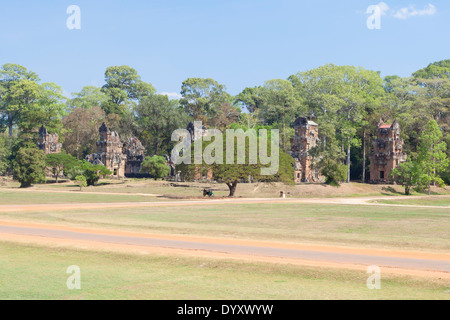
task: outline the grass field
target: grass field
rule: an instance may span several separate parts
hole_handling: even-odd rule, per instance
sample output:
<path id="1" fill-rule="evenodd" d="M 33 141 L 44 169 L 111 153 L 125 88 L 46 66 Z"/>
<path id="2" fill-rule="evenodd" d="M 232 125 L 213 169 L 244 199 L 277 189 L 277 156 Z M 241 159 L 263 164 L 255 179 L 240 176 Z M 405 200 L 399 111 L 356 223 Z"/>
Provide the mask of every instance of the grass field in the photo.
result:
<path id="1" fill-rule="evenodd" d="M 421 208 L 374 206 L 354 205 L 261 203 L 263 204 L 222 204 L 195 206 L 191 205 L 180 206 L 76 210 L 72 211 L 32 212 L 16 212 L 0 213 L 0 220 L 29 221 L 64 225 L 159 233 L 187 235 L 199 235 L 220 237 L 265 240 L 372 247 L 412 249 L 417 250 L 423 249 L 448 252 L 450 248 L 450 210 L 443 208 Z"/>
<path id="2" fill-rule="evenodd" d="M 429 199 L 406 199 L 398 200 L 400 199 L 392 200 L 378 200 L 375 202 L 386 204 L 395 204 L 408 205 L 429 206 L 450 206 L 450 198 L 443 198 L 441 199 L 436 197 L 432 197 Z"/>
<path id="3" fill-rule="evenodd" d="M 122 180 L 101 180 L 99 185 L 85 188 L 80 192 L 78 186 L 72 182 L 53 184 L 46 184 L 34 185 L 32 189 L 38 191 L 48 191 L 46 190 L 73 192 L 74 193 L 90 193 L 133 194 L 154 194 L 168 198 L 202 197 L 202 192 L 204 188 L 213 188 L 216 197 L 225 197 L 229 195 L 229 190 L 225 184 L 187 182 L 175 183 L 164 181 L 138 180 L 131 179 L 126 179 Z M 290 186 L 279 183 L 254 183 L 250 184 L 246 183 L 239 183 L 237 189 L 236 197 L 263 198 L 278 198 L 280 190 L 288 193 L 288 197 L 295 198 L 306 198 L 315 197 L 319 198 L 340 197 L 387 196 L 394 196 L 404 195 L 402 186 L 392 185 L 374 185 L 357 183 L 343 184 L 338 188 L 322 184 L 303 184 Z M 450 194 L 450 187 L 444 188 L 440 188 L 432 187 L 432 194 Z M 1 190 L 7 187 L 18 189 L 19 183 L 9 180 L 0 189 Z M 415 195 L 425 195 L 423 194 L 415 193 Z"/>
<path id="4" fill-rule="evenodd" d="M 137 255 L 32 246 L 0 242 L 0 299 L 168 299 L 172 300 L 211 299 L 264 299 L 268 300 L 287 299 L 299 300 L 304 299 L 449 299 L 449 286 L 444 280 L 419 278 L 381 274 L 381 290 L 369 290 L 366 285 L 368 276 L 365 272 L 259 263 L 252 263 L 213 259 L 166 256 Z M 65 283 L 70 275 L 65 272 L 72 265 L 78 265 L 81 270 L 81 290 L 68 290 Z"/>

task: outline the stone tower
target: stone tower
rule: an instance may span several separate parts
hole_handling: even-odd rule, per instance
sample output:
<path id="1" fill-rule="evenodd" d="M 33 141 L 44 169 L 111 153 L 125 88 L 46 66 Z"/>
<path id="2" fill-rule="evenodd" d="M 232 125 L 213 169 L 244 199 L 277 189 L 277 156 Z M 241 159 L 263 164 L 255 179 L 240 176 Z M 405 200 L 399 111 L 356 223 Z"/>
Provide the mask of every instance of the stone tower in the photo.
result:
<path id="1" fill-rule="evenodd" d="M 295 158 L 295 183 L 306 182 L 320 182 L 323 178 L 317 169 L 311 168 L 312 161 L 312 157 L 309 153 L 310 149 L 316 146 L 319 141 L 318 124 L 303 117 L 298 117 L 294 123 L 295 135 L 291 140 L 291 150 L 290 154 Z"/>
<path id="2" fill-rule="evenodd" d="M 393 124 L 386 124 L 381 120 L 379 121 L 376 133 L 377 137 L 373 142 L 373 149 L 370 158 L 370 183 L 392 183 L 392 179 L 390 177 L 390 173 L 401 163 L 406 161 L 407 155 L 402 152 L 403 141 L 400 137 L 400 126 L 398 121 L 396 118 Z"/>
<path id="3" fill-rule="evenodd" d="M 133 137 L 128 140 L 128 142 L 123 145 L 123 152 L 126 156 L 125 175 L 130 176 L 140 174 L 141 165 L 144 160 L 145 156 L 145 149 L 139 139 L 135 137 Z"/>
<path id="4" fill-rule="evenodd" d="M 39 149 L 43 150 L 45 154 L 54 154 L 61 153 L 62 145 L 63 144 L 59 143 L 59 139 L 58 134 L 49 134 L 48 131 L 44 125 L 43 124 L 39 130 L 39 141 L 37 145 L 38 145 Z"/>
<path id="5" fill-rule="evenodd" d="M 100 141 L 97 142 L 97 153 L 87 156 L 86 160 L 94 164 L 98 164 L 103 165 L 112 172 L 112 177 L 121 178 L 125 176 L 125 168 L 127 156 L 123 152 L 123 145 L 117 132 L 115 131 L 110 131 L 107 127 L 105 123 L 103 123 L 99 130 L 100 137 Z"/>

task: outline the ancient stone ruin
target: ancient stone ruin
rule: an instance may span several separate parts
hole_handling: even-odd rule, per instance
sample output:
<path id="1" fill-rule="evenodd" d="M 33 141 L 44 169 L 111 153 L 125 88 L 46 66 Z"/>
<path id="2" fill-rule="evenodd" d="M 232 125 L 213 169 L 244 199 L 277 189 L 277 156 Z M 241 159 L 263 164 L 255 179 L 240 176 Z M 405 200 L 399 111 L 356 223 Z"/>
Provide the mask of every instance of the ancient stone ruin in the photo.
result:
<path id="1" fill-rule="evenodd" d="M 291 140 L 291 154 L 295 161 L 295 175 L 294 179 L 296 183 L 305 182 L 311 183 L 314 182 L 319 182 L 323 181 L 323 177 L 320 175 L 319 170 L 312 168 L 312 157 L 309 153 L 310 150 L 317 145 L 319 141 L 318 124 L 303 117 L 298 117 L 294 123 L 295 135 Z"/>
<path id="2" fill-rule="evenodd" d="M 370 157 L 370 183 L 392 183 L 393 181 L 390 175 L 393 169 L 394 169 L 401 163 L 406 161 L 407 155 L 402 152 L 403 142 L 400 138 L 400 126 L 398 121 L 396 118 L 393 124 L 385 124 L 381 119 L 378 125 L 376 133 L 377 137 L 373 142 L 373 150 Z"/>
<path id="3" fill-rule="evenodd" d="M 99 130 L 100 136 L 100 141 L 97 142 L 97 153 L 87 156 L 85 159 L 95 165 L 96 164 L 103 165 L 112 172 L 111 177 L 119 178 L 136 176 L 140 171 L 141 165 L 144 159 L 145 149 L 139 140 L 135 137 L 130 138 L 128 142 L 124 144 L 116 131 L 111 131 L 104 122 Z"/>
<path id="4" fill-rule="evenodd" d="M 49 134 L 48 131 L 44 125 L 43 124 L 39 130 L 39 141 L 37 145 L 38 146 L 40 150 L 44 151 L 45 154 L 54 154 L 61 153 L 62 145 L 63 144 L 59 143 L 59 139 L 58 134 L 54 133 L 55 134 Z"/>

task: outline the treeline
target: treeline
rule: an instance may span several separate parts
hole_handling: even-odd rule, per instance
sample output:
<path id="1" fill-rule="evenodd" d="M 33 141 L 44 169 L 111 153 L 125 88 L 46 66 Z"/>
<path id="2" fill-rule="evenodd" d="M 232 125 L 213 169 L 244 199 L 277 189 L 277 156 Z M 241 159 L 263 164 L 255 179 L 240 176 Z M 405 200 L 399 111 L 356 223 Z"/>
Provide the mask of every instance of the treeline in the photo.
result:
<path id="1" fill-rule="evenodd" d="M 17 151 L 25 144 L 34 145 L 37 141 L 39 127 L 44 124 L 51 133 L 58 133 L 64 149 L 67 153 L 78 159 L 95 152 L 98 139 L 98 129 L 103 121 L 118 132 L 124 141 L 132 136 L 137 136 L 146 148 L 147 156 L 169 154 L 174 145 L 170 138 L 173 130 L 186 127 L 187 123 L 194 120 L 202 121 L 206 126 L 223 130 L 229 127 L 252 128 L 262 127 L 280 129 L 282 150 L 290 151 L 290 140 L 294 135 L 293 123 L 298 116 L 309 117 L 319 124 L 320 145 L 315 151 L 315 157 L 345 164 L 349 174 L 347 179 L 365 181 L 369 179 L 369 156 L 378 121 L 382 118 L 387 124 L 397 118 L 401 126 L 405 152 L 413 159 L 419 156 L 419 139 L 429 120 L 434 119 L 442 133 L 442 140 L 447 146 L 450 142 L 449 128 L 450 120 L 450 59 L 433 63 L 405 78 L 394 76 L 381 77 L 380 73 L 359 67 L 328 64 L 315 69 L 294 74 L 287 79 L 268 80 L 260 86 L 246 88 L 235 97 L 227 93 L 225 86 L 210 78 L 189 78 L 181 84 L 181 100 L 171 100 L 165 95 L 158 94 L 152 84 L 143 81 L 136 70 L 128 66 L 109 67 L 105 72 L 105 82 L 102 87 L 86 86 L 70 99 L 63 96 L 61 87 L 53 83 L 42 83 L 38 76 L 21 65 L 5 64 L 0 69 L 0 163 L 0 174 L 12 174 Z M 440 174 L 448 184 L 450 175 L 448 167 Z"/>

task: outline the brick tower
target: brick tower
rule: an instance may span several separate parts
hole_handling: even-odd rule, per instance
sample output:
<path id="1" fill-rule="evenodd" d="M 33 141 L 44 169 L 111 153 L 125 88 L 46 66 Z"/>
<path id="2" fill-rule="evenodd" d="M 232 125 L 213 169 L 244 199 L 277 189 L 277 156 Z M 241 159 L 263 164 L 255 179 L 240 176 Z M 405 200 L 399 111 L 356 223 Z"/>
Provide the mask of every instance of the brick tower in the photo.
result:
<path id="1" fill-rule="evenodd" d="M 377 137 L 373 142 L 373 150 L 370 157 L 370 183 L 392 183 L 392 179 L 390 177 L 391 172 L 401 163 L 406 161 L 407 155 L 402 152 L 403 141 L 400 137 L 400 126 L 398 121 L 396 118 L 393 124 L 386 124 L 381 120 L 379 121 L 377 131 L 376 133 Z"/>
<path id="2" fill-rule="evenodd" d="M 62 145 L 63 144 L 59 143 L 59 139 L 58 134 L 49 134 L 45 126 L 43 124 L 39 130 L 39 141 L 37 145 L 39 149 L 43 150 L 45 154 L 54 154 L 61 153 Z"/>
<path id="3" fill-rule="evenodd" d="M 295 135 L 291 140 L 291 150 L 290 154 L 295 158 L 295 183 L 306 182 L 321 182 L 323 179 L 318 170 L 311 167 L 312 163 L 312 157 L 309 153 L 310 149 L 316 146 L 319 141 L 318 124 L 303 117 L 298 117 L 294 123 Z"/>

